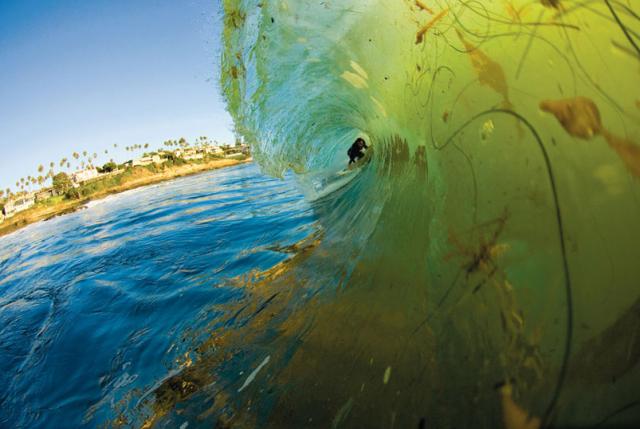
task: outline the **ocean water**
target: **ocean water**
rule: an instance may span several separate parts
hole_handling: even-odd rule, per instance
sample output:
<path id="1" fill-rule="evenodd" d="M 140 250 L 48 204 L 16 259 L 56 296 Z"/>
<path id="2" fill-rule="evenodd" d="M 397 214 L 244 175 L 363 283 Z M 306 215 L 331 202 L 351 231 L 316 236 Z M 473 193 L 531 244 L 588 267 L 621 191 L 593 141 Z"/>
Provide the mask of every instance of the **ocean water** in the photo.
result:
<path id="1" fill-rule="evenodd" d="M 224 311 L 221 306 L 240 299 L 244 292 L 233 281 L 253 271 L 263 271 L 292 256 L 287 247 L 314 233 L 317 227 L 313 213 L 289 177 L 284 181 L 263 176 L 255 165 L 243 165 L 170 181 L 91 202 L 85 210 L 30 226 L 0 240 L 0 428 L 53 428 L 98 427 L 115 421 L 121 411 L 135 406 L 157 384 L 184 365 L 190 351 L 200 343 L 194 333 L 216 321 Z"/>
<path id="2" fill-rule="evenodd" d="M 288 315 L 263 321 L 260 328 L 281 333 L 277 342 L 266 336 L 238 349 L 253 354 L 254 369 L 269 356 L 250 388 L 235 393 L 229 388 L 213 407 L 231 427 L 429 427 L 448 428 L 640 426 L 640 148 L 640 3 L 636 0 L 496 0 L 490 1 L 416 0 L 224 0 L 225 20 L 221 83 L 238 131 L 250 142 L 256 162 L 275 176 L 293 170 L 305 195 L 319 203 L 314 209 L 325 232 L 319 245 L 291 265 L 290 272 L 266 282 L 262 289 L 291 288 L 290 296 L 273 298 Z M 371 145 L 371 161 L 351 175 L 343 175 L 346 150 L 359 135 Z M 307 290 L 321 291 L 313 299 L 304 297 Z M 238 329 L 246 335 L 258 325 Z"/>
<path id="3" fill-rule="evenodd" d="M 199 196 L 190 200 L 171 218 L 174 203 L 146 215 L 150 202 L 128 195 L 131 213 L 142 213 L 133 224 L 108 202 L 5 239 L 6 297 L 33 289 L 37 305 L 26 299 L 2 310 L 32 312 L 3 323 L 3 344 L 23 346 L 10 356 L 11 369 L 3 372 L 3 418 L 26 425 L 50 418 L 51 425 L 162 428 L 443 428 L 640 427 L 640 93 L 640 14 L 637 0 L 568 1 L 352 0 L 225 0 L 221 84 L 237 131 L 251 144 L 253 156 L 267 174 L 288 177 L 285 183 L 262 178 L 243 181 L 252 201 L 214 215 L 199 211 Z M 89 213 L 107 213 L 130 230 L 102 243 L 102 221 L 92 218 L 83 229 L 69 223 L 71 241 L 33 254 L 11 244 L 34 231 L 80 220 Z M 358 135 L 368 141 L 370 161 L 345 171 L 347 149 Z M 103 260 L 94 253 L 114 255 L 104 284 L 82 288 Z M 207 204 L 220 205 L 215 183 L 199 183 Z M 290 188 L 291 199 L 262 189 L 260 184 Z M 83 311 L 63 313 L 59 303 L 78 303 Z M 39 267 L 59 267 L 42 278 L 30 278 Z M 65 275 L 76 276 L 62 287 L 45 287 Z M 248 224 L 233 217 L 244 213 L 258 216 Z M 161 236 L 163 245 L 135 247 Z M 37 319 L 46 321 L 20 329 L 19 322 Z M 24 248 L 48 242 L 36 236 Z M 68 316 L 60 325 L 48 314 Z M 153 189 L 160 201 L 172 194 Z M 126 318 L 117 317 L 121 305 L 128 309 Z M 110 353 L 93 352 L 110 343 Z M 130 322 L 136 329 L 113 330 Z M 64 339 L 68 346 L 62 350 L 53 347 Z"/>

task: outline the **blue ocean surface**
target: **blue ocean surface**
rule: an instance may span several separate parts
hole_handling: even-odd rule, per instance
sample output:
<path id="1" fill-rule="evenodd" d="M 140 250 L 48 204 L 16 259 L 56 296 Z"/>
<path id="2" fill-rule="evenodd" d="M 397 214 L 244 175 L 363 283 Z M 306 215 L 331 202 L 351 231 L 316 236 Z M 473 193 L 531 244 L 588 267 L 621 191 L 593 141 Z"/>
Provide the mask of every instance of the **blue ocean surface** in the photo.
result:
<path id="1" fill-rule="evenodd" d="M 114 409 L 133 392 L 138 398 L 166 378 L 184 357 L 189 345 L 189 334 L 207 325 L 217 316 L 211 306 L 239 298 L 243 288 L 228 287 L 228 279 L 267 269 L 291 256 L 283 249 L 310 235 L 318 228 L 311 210 L 289 176 L 282 180 L 265 177 L 255 165 L 248 164 L 178 179 L 131 191 L 89 203 L 88 207 L 75 213 L 32 225 L 11 235 L 0 238 L 0 428 L 36 428 L 97 427 L 115 419 Z"/>

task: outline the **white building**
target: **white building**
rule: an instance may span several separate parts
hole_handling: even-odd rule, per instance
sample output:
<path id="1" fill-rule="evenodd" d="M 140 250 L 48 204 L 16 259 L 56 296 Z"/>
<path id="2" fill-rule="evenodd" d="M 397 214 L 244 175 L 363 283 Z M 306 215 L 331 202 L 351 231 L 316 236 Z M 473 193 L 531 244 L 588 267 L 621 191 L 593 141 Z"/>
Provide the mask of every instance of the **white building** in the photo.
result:
<path id="1" fill-rule="evenodd" d="M 161 164 L 165 162 L 167 160 L 162 158 L 158 155 L 154 155 L 152 156 L 142 157 L 133 161 L 131 166 L 144 166 L 152 164 Z"/>
<path id="2" fill-rule="evenodd" d="M 53 188 L 45 188 L 47 189 L 42 189 L 39 191 L 35 193 L 35 201 L 37 202 L 44 201 L 56 195 L 56 193 Z"/>
<path id="3" fill-rule="evenodd" d="M 197 160 L 202 159 L 204 158 L 204 154 L 200 153 L 193 153 L 189 154 L 186 154 L 181 157 L 185 160 Z"/>
<path id="4" fill-rule="evenodd" d="M 215 145 L 215 146 L 208 145 L 203 148 L 205 153 L 219 156 L 223 156 L 224 154 L 224 150 L 219 146 Z"/>
<path id="5" fill-rule="evenodd" d="M 87 181 L 98 177 L 99 174 L 96 168 L 91 168 L 87 169 L 72 173 L 71 178 L 74 184 L 80 184 Z"/>
<path id="6" fill-rule="evenodd" d="M 35 197 L 33 193 L 30 193 L 15 197 L 12 199 L 6 201 L 3 211 L 3 215 L 7 218 L 9 218 L 20 212 L 21 212 L 30 208 L 35 204 Z"/>
<path id="7" fill-rule="evenodd" d="M 179 149 L 175 151 L 175 155 L 185 160 L 197 160 L 205 158 L 203 153 L 198 153 L 197 149 L 193 148 L 188 148 L 186 149 Z"/>

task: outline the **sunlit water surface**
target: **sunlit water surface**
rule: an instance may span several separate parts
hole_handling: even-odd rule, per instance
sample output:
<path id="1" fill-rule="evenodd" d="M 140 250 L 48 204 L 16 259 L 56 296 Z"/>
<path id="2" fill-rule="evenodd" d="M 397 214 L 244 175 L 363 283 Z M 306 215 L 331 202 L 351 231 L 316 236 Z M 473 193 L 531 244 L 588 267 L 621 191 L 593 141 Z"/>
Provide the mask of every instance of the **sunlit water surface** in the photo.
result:
<path id="1" fill-rule="evenodd" d="M 315 227 L 312 213 L 289 179 L 283 181 L 265 177 L 251 164 L 180 179 L 110 197 L 90 204 L 79 212 L 34 225 L 0 240 L 0 427 L 36 428 L 95 427 L 115 419 L 115 404 L 128 401 L 126 395 L 135 392 L 138 399 L 180 365 L 194 340 L 188 335 L 216 318 L 211 306 L 239 298 L 243 289 L 226 287 L 226 281 L 254 270 L 264 270 L 291 256 L 280 249 L 310 235 Z"/>

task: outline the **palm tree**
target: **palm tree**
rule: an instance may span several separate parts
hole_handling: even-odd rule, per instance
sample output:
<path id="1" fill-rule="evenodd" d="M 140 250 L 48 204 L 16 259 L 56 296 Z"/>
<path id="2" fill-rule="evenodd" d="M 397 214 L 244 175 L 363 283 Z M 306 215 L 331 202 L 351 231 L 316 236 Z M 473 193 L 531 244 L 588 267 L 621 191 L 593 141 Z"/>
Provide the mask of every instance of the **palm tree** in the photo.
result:
<path id="1" fill-rule="evenodd" d="M 77 159 L 75 160 L 79 159 L 80 155 L 76 152 L 73 152 L 73 158 Z"/>
<path id="2" fill-rule="evenodd" d="M 84 157 L 88 157 L 87 156 L 88 153 L 85 149 L 82 153 Z"/>
<path id="3" fill-rule="evenodd" d="M 44 172 L 44 167 L 43 165 L 39 165 L 38 167 L 38 171 L 40 174 L 43 170 Z"/>
<path id="4" fill-rule="evenodd" d="M 96 159 L 97 159 L 97 153 L 94 152 L 93 154 L 93 158 Z"/>

